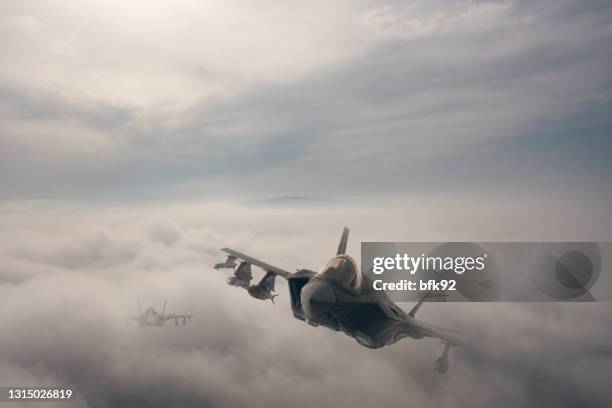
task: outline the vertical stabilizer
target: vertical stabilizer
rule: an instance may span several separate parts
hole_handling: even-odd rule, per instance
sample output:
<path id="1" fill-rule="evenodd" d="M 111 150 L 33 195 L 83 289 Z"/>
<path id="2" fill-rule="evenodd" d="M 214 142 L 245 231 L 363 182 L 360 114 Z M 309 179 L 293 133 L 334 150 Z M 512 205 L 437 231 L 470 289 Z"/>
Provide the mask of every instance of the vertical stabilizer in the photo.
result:
<path id="1" fill-rule="evenodd" d="M 346 227 L 344 227 L 337 251 L 337 255 L 341 255 L 346 254 L 347 242 L 348 244 L 349 229 Z"/>

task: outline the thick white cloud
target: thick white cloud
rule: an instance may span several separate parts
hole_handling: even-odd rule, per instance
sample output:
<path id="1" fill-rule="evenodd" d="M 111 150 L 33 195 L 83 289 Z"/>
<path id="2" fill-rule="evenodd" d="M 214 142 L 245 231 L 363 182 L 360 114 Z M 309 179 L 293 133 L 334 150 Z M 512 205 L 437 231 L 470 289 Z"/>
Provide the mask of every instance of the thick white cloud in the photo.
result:
<path id="1" fill-rule="evenodd" d="M 277 406 L 395 406 L 411 404 L 446 407 L 586 404 L 598 406 L 611 398 L 605 374 L 610 368 L 610 316 L 607 304 L 457 305 L 429 304 L 421 310 L 420 318 L 460 331 L 483 351 L 486 358 L 475 361 L 455 351 L 450 373 L 443 378 L 432 373 L 432 364 L 442 347 L 436 340 L 405 341 L 380 350 L 368 350 L 342 334 L 306 325 L 291 316 L 285 284 L 279 282 L 279 304 L 254 300 L 239 289 L 225 285 L 226 272 L 213 270 L 212 264 L 224 258 L 218 249 L 229 244 L 289 270 L 295 267 L 318 268 L 333 254 L 342 224 L 353 227 L 348 250 L 357 256 L 359 240 L 489 239 L 493 240 L 534 239 L 592 236 L 594 223 L 602 221 L 598 212 L 567 223 L 571 208 L 560 206 L 543 217 L 544 207 L 514 203 L 487 203 L 479 199 L 471 209 L 454 206 L 437 197 L 433 201 L 399 202 L 365 206 L 349 205 L 246 206 L 221 202 L 117 207 L 45 202 L 16 202 L 0 206 L 0 278 L 0 318 L 3 322 L 3 334 L 0 338 L 0 373 L 2 378 L 27 384 L 71 384 L 82 396 L 78 406 L 163 405 L 180 402 L 180 406 Z M 136 301 L 160 308 L 164 298 L 169 298 L 168 311 L 194 313 L 192 325 L 145 330 L 126 323 L 125 317 L 137 313 Z"/>

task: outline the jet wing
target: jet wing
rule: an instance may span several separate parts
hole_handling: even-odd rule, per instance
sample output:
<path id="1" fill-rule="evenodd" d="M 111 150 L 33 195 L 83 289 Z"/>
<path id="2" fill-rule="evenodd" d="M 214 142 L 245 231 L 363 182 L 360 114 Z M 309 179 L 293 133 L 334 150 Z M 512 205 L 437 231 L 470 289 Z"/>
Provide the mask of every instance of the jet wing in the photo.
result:
<path id="1" fill-rule="evenodd" d="M 469 348 L 468 344 L 452 332 L 442 329 L 428 323 L 415 319 L 411 319 L 405 323 L 417 328 L 417 329 L 423 333 L 426 337 L 435 337 L 452 346 L 461 346 L 467 348 Z"/>
<path id="2" fill-rule="evenodd" d="M 189 314 L 178 314 L 170 313 L 172 314 L 167 314 L 163 315 L 163 319 L 166 320 L 183 318 L 184 319 L 189 319 L 193 316 Z"/>
<path id="3" fill-rule="evenodd" d="M 257 259 L 241 253 L 232 249 L 228 248 L 223 248 L 222 251 L 228 254 L 246 262 L 250 264 L 255 265 L 267 271 L 268 272 L 264 278 L 261 283 L 264 283 L 270 272 L 275 275 L 279 275 L 287 279 L 292 275 L 291 273 L 275 266 L 266 263 Z"/>
<path id="4" fill-rule="evenodd" d="M 192 315 L 190 314 L 168 314 L 163 316 L 165 321 L 169 320 L 174 319 L 175 326 L 176 325 L 178 325 L 179 319 L 182 319 L 183 326 L 184 325 L 189 321 L 191 321 Z"/>
<path id="5" fill-rule="evenodd" d="M 182 318 L 189 319 L 193 316 L 189 314 L 182 314 L 176 315 L 178 314 L 173 314 L 168 316 L 167 315 L 167 319 L 176 318 Z"/>
<path id="6" fill-rule="evenodd" d="M 424 300 L 432 294 L 429 293 L 415 305 L 408 314 L 388 299 L 380 305 L 387 317 L 400 323 L 397 327 L 402 332 L 411 337 L 417 334 L 420 336 L 437 338 L 452 346 L 461 346 L 465 348 L 469 348 L 468 344 L 451 331 L 436 326 L 417 319 L 414 317 Z"/>

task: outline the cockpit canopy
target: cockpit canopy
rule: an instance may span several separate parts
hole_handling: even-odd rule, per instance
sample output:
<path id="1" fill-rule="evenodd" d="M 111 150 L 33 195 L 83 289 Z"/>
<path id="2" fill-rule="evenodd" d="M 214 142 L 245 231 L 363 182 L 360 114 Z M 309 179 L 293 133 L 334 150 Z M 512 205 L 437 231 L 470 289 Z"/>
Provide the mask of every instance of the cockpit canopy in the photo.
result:
<path id="1" fill-rule="evenodd" d="M 150 307 L 145 311 L 146 316 L 147 315 L 151 315 L 156 313 L 154 309 Z"/>
<path id="2" fill-rule="evenodd" d="M 340 285 L 352 289 L 356 289 L 360 288 L 362 280 L 361 275 L 355 262 L 349 255 L 340 255 L 330 260 L 321 270 L 319 274 L 327 278 L 332 279 Z"/>

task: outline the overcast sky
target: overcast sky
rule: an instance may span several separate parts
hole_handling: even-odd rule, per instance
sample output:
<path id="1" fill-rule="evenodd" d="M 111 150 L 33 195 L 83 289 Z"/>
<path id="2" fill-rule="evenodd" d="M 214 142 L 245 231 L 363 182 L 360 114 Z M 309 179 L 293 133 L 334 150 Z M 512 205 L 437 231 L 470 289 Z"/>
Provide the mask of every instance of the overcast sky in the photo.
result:
<path id="1" fill-rule="evenodd" d="M 356 407 L 417 405 L 425 407 L 606 406 L 612 398 L 608 383 L 612 365 L 612 323 L 609 303 L 565 304 L 428 305 L 420 310 L 420 318 L 460 332 L 487 356 L 478 362 L 455 352 L 445 378 L 431 372 L 442 346 L 435 340 L 405 341 L 373 352 L 341 334 L 303 324 L 292 317 L 285 284 L 279 285 L 278 305 L 258 301 L 225 284 L 226 274 L 210 267 L 223 259 L 218 249 L 229 245 L 291 271 L 299 266 L 317 270 L 333 255 L 343 225 L 352 227 L 349 252 L 359 257 L 359 241 L 612 241 L 612 100 L 612 6 L 606 1 L 409 2 L 351 1 L 294 2 L 204 1 L 25 1 L 0 3 L 0 337 L 0 384 L 68 384 L 80 391 L 77 406 L 239 406 Z M 167 296 L 169 312 L 194 313 L 192 325 L 145 331 L 125 324 L 125 317 L 137 313 L 136 300 L 159 308 Z"/>
<path id="2" fill-rule="evenodd" d="M 391 2 L 365 1 L 305 2 L 194 1 L 158 2 L 30 1 L 2 3 L 0 25 L 0 194 L 2 199 L 37 198 L 110 200 L 181 197 L 234 198 L 314 197 L 318 199 L 430 191 L 500 190 L 533 195 L 544 190 L 569 197 L 580 193 L 610 199 L 610 98 L 612 55 L 612 12 L 607 2 L 563 1 L 510 2 Z"/>

